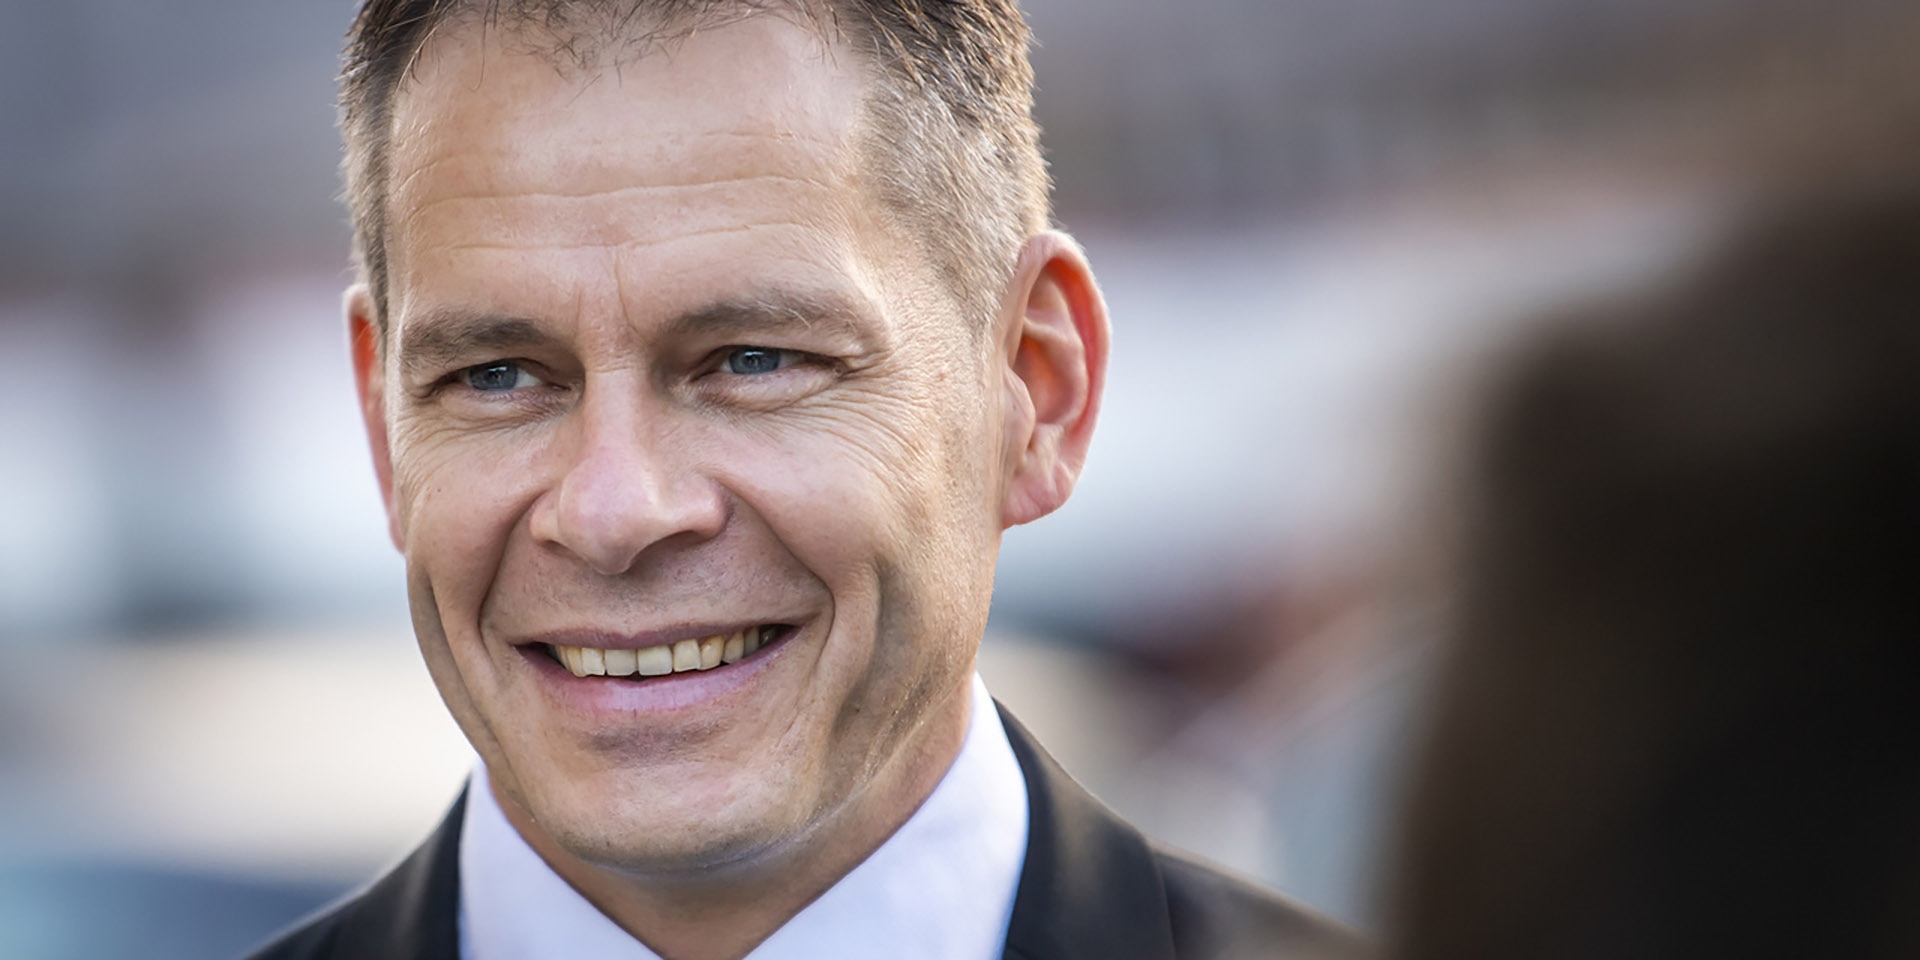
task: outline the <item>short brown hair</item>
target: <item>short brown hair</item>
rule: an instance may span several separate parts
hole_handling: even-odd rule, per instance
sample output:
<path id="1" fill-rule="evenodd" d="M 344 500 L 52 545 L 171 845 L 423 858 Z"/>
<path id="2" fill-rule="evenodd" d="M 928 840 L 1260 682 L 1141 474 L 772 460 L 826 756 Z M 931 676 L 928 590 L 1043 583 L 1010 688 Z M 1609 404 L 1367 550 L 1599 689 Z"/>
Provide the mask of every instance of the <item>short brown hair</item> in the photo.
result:
<path id="1" fill-rule="evenodd" d="M 1032 73 L 1027 54 L 1031 33 L 1013 0 L 366 0 L 349 30 L 340 90 L 346 195 L 354 230 L 354 256 L 361 278 L 372 289 L 379 326 L 387 326 L 386 211 L 392 115 L 398 92 L 416 57 L 435 31 L 461 17 L 512 27 L 549 38 L 554 60 L 586 68 L 608 47 L 630 52 L 685 37 L 697 29 L 760 12 L 796 14 L 829 38 L 848 43 L 874 70 L 863 140 L 874 197 L 918 241 L 960 308 L 985 327 L 1023 241 L 1049 223 L 1049 183 L 1032 116 Z"/>

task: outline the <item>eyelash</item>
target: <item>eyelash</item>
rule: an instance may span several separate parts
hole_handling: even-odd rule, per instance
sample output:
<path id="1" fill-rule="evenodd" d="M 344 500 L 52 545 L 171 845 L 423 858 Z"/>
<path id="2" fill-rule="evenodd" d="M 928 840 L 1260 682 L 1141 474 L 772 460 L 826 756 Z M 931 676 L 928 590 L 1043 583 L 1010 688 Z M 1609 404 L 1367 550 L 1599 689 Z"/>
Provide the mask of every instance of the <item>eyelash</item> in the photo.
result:
<path id="1" fill-rule="evenodd" d="M 735 344 L 718 349 L 703 366 L 697 389 L 706 401 L 724 406 L 738 405 L 745 409 L 775 408 L 810 397 L 844 372 L 845 366 L 835 358 L 794 349 Z M 742 353 L 760 352 L 773 355 L 777 364 L 772 370 L 744 373 L 734 372 L 732 364 Z"/>
<path id="2" fill-rule="evenodd" d="M 513 358 L 503 358 L 465 366 L 452 370 L 428 386 L 425 392 L 429 395 L 452 389 L 478 395 L 496 394 L 502 397 L 524 393 L 540 387 L 561 388 L 541 366 L 528 360 Z M 499 390 L 486 390 L 472 386 L 471 379 L 478 372 L 501 367 L 514 367 L 520 374 L 539 382 L 525 387 L 515 387 Z"/>
<path id="3" fill-rule="evenodd" d="M 517 358 L 502 358 L 464 366 L 449 372 L 428 389 L 432 393 L 455 388 L 463 393 L 494 401 L 526 399 L 531 392 L 542 387 L 563 391 L 565 386 L 554 382 L 542 366 L 528 360 Z M 724 373 L 731 381 L 742 382 L 765 379 L 811 366 L 832 366 L 827 359 L 804 351 L 748 344 L 737 344 L 719 348 L 705 366 L 705 376 Z M 539 381 L 524 387 L 516 386 L 495 390 L 486 390 L 472 385 L 471 378 L 483 371 L 504 367 L 514 367 L 519 374 Z M 732 369 L 732 362 L 743 353 L 772 354 L 777 364 L 772 370 L 742 373 Z"/>
<path id="4" fill-rule="evenodd" d="M 472 381 L 476 374 L 503 368 L 511 368 L 519 374 L 537 381 L 534 386 L 552 386 L 547 379 L 529 368 L 527 362 L 515 360 L 498 360 L 471 366 L 456 372 L 453 377 L 478 393 L 508 393 L 515 389 L 517 385 L 497 390 L 484 389 L 473 385 Z"/>

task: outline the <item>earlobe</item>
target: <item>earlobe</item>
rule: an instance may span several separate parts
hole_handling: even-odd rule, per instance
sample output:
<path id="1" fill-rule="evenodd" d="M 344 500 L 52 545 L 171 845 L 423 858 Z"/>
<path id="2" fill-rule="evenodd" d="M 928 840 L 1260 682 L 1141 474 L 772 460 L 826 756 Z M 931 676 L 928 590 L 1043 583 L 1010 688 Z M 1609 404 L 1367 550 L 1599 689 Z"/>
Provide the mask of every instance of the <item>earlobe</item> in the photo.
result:
<path id="1" fill-rule="evenodd" d="M 393 491 L 391 455 L 385 413 L 386 390 L 382 336 L 371 294 L 365 284 L 357 284 L 347 290 L 343 298 L 348 328 L 350 351 L 357 393 L 378 484 L 389 522 L 389 535 L 396 548 L 404 552 L 405 548 Z"/>
<path id="2" fill-rule="evenodd" d="M 1057 510 L 1070 496 L 1085 461 L 1100 406 L 1111 334 L 1105 305 L 1083 252 L 1069 236 L 1049 230 L 1028 240 L 1009 291 L 1011 320 L 1001 344 L 1007 367 L 1007 481 L 1002 510 L 1003 527 L 1026 523 Z"/>

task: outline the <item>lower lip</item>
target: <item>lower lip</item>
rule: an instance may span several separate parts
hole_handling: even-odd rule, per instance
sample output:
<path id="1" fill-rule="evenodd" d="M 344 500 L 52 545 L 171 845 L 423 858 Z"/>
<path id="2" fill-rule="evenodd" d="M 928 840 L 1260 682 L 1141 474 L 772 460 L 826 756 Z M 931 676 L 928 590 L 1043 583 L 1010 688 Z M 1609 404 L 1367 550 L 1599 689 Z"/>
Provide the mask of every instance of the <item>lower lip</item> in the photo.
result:
<path id="1" fill-rule="evenodd" d="M 706 670 L 696 670 L 636 679 L 597 676 L 579 677 L 553 659 L 545 645 L 535 644 L 515 648 L 534 669 L 544 692 L 564 709 L 585 714 L 624 715 L 665 715 L 696 708 L 710 708 L 729 698 L 739 696 L 752 682 L 783 657 L 803 628 L 790 627 L 773 642 L 741 660 Z"/>

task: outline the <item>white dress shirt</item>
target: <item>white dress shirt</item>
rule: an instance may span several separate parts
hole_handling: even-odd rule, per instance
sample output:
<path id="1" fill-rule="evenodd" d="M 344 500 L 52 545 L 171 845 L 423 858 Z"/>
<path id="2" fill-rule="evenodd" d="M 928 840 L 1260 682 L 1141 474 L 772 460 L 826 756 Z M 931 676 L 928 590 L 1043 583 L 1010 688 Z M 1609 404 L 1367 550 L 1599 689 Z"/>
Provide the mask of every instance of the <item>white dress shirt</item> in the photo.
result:
<path id="1" fill-rule="evenodd" d="M 997 960 L 1001 957 L 1025 854 L 1028 828 L 1027 793 L 1023 775 L 983 682 L 976 673 L 972 681 L 971 717 L 964 743 L 952 766 L 919 809 L 877 850 L 751 952 L 748 960 L 901 960 Z M 658 956 L 600 912 L 548 866 L 509 823 L 490 790 L 484 765 L 472 774 L 460 841 L 459 942 L 463 960 L 659 960 Z"/>

